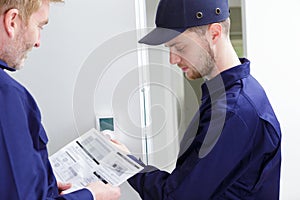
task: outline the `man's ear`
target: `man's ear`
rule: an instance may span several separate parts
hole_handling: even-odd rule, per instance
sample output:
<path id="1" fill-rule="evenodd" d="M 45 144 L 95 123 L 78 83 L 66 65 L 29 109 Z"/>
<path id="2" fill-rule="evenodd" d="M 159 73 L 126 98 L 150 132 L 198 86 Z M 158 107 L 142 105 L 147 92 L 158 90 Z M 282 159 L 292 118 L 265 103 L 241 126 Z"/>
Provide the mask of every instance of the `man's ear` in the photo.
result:
<path id="1" fill-rule="evenodd" d="M 17 9 L 9 9 L 4 15 L 4 26 L 7 33 L 10 38 L 11 36 L 11 38 L 15 36 L 16 30 L 17 29 L 19 24 L 18 25 L 19 15 L 19 10 Z"/>
<path id="2" fill-rule="evenodd" d="M 208 28 L 208 32 L 209 32 L 210 39 L 212 42 L 212 44 L 216 44 L 219 38 L 221 37 L 223 29 L 222 25 L 219 23 L 212 23 L 214 24 L 210 24 Z"/>

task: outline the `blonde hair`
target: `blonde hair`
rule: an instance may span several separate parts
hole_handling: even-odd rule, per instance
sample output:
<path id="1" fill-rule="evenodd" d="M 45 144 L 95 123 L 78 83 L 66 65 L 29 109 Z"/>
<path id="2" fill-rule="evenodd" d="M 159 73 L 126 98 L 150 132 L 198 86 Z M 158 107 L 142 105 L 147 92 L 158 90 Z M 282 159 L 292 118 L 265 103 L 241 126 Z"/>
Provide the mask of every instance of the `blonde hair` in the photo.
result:
<path id="1" fill-rule="evenodd" d="M 27 22 L 31 15 L 39 9 L 42 4 L 43 1 L 56 2 L 64 2 L 64 0 L 0 0 L 0 13 L 1 15 L 7 11 L 14 8 L 19 10 L 21 19 Z"/>

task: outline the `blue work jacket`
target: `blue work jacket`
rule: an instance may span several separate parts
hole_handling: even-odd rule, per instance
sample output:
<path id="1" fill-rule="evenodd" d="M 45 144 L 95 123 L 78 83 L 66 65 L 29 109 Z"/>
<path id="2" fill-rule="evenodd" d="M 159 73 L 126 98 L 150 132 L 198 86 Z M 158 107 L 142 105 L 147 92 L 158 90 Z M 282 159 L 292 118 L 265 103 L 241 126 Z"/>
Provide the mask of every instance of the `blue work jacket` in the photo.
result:
<path id="1" fill-rule="evenodd" d="M 69 200 L 93 200 L 92 193 L 85 188 L 76 192 L 60 196 L 58 193 L 57 183 L 48 159 L 47 146 L 48 139 L 41 122 L 41 115 L 36 103 L 33 98 L 26 89 L 7 74 L 3 69 L 14 71 L 14 69 L 10 68 L 6 63 L 0 60 L 0 199 L 7 200 L 48 200 L 52 199 Z"/>
<path id="2" fill-rule="evenodd" d="M 204 83 L 201 88 L 202 92 L 201 106 L 189 126 L 181 142 L 179 156 L 174 170 L 170 173 L 159 170 L 152 166 L 146 166 L 145 170 L 129 179 L 129 183 L 140 195 L 145 200 L 206 200 L 210 199 L 245 200 L 274 200 L 279 199 L 280 169 L 281 159 L 281 135 L 280 126 L 262 86 L 250 75 L 250 62 L 246 59 L 241 59 L 241 64 L 223 72 L 216 77 Z"/>

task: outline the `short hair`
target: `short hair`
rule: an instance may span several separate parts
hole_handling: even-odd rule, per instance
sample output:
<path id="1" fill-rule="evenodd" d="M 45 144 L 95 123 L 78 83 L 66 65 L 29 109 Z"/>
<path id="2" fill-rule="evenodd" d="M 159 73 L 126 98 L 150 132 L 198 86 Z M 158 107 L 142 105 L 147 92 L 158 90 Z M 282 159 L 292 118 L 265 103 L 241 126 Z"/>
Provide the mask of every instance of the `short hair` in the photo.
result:
<path id="1" fill-rule="evenodd" d="M 25 21 L 27 23 L 31 15 L 38 10 L 41 6 L 43 1 L 56 2 L 64 2 L 64 0 L 0 0 L 0 13 L 1 15 L 7 11 L 14 8 L 19 10 L 21 19 Z"/>
<path id="2" fill-rule="evenodd" d="M 204 26 L 199 26 L 188 28 L 188 31 L 194 32 L 198 33 L 199 36 L 204 36 L 207 30 L 209 25 L 202 25 Z M 230 28 L 230 18 L 227 18 L 226 20 L 219 22 L 222 26 L 224 31 L 222 32 L 227 36 L 229 36 Z"/>

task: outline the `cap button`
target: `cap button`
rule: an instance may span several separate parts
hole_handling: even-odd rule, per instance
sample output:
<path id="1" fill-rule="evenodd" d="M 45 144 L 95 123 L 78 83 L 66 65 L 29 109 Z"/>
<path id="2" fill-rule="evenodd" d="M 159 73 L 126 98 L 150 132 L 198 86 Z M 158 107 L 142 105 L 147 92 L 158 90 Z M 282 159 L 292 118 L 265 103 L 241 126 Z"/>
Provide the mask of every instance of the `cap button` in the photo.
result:
<path id="1" fill-rule="evenodd" d="M 215 11 L 216 14 L 219 15 L 221 14 L 221 9 L 220 8 L 216 8 Z"/>
<path id="2" fill-rule="evenodd" d="M 199 19 L 203 18 L 203 13 L 201 12 L 197 12 L 196 15 L 197 18 Z"/>

